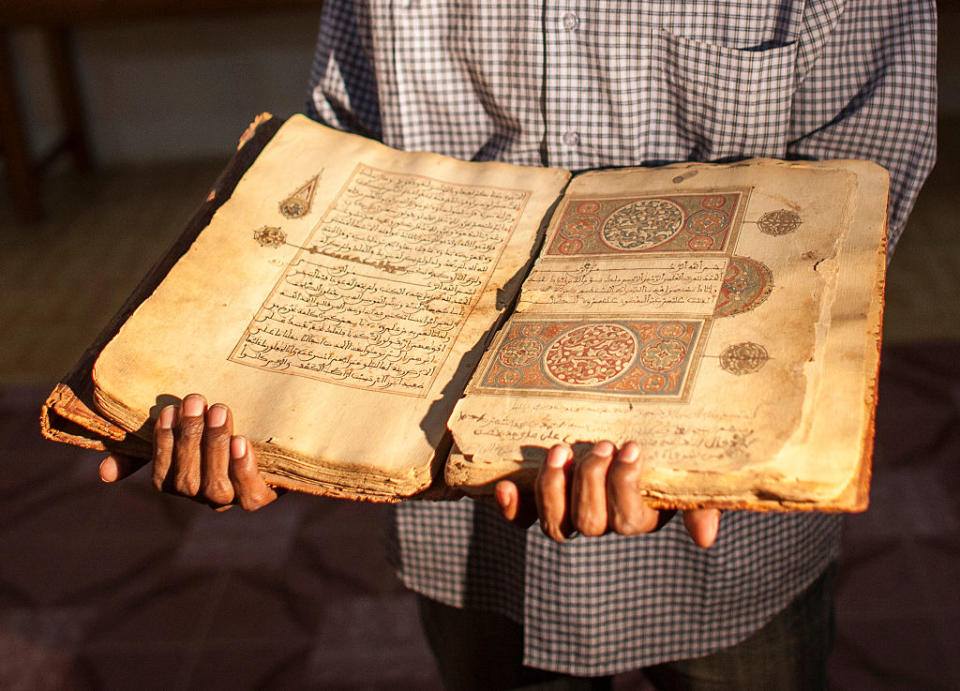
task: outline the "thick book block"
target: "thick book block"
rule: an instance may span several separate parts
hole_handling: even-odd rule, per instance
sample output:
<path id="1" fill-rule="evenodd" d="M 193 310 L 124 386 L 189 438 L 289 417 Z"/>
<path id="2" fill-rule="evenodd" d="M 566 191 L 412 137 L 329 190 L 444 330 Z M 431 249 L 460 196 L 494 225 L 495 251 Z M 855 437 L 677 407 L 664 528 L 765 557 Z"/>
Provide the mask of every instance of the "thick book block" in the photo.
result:
<path id="1" fill-rule="evenodd" d="M 334 131 L 298 116 L 281 126 L 271 119 L 256 125 L 186 233 L 48 400 L 41 419 L 45 435 L 62 441 L 147 456 L 152 425 L 161 407 L 195 390 L 232 407 L 237 430 L 252 440 L 269 483 L 319 494 L 387 501 L 419 495 L 439 479 L 469 494 L 488 494 L 497 480 L 509 477 L 528 487 L 551 445 L 562 441 L 580 449 L 602 439 L 639 442 L 646 458 L 640 489 L 655 506 L 739 508 L 762 510 L 863 510 L 867 501 L 882 310 L 887 177 L 880 167 L 859 160 L 792 163 L 771 160 L 606 170 L 572 175 L 564 170 L 459 161 L 434 154 L 400 152 L 363 138 Z"/>

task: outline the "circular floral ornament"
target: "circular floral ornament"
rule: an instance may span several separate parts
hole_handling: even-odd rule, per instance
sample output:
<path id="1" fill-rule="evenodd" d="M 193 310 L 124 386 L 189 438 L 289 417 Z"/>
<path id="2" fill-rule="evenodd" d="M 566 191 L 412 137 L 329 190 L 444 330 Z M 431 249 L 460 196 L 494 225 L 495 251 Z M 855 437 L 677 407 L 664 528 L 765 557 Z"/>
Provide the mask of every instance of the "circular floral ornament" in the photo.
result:
<path id="1" fill-rule="evenodd" d="M 580 387 L 593 387 L 610 383 L 625 373 L 633 363 L 638 349 L 638 343 L 634 334 L 626 328 L 616 324 L 600 323 L 579 326 L 566 331 L 559 335 L 549 347 L 543 359 L 545 372 L 552 379 L 564 385 Z"/>
<path id="2" fill-rule="evenodd" d="M 533 338 L 518 337 L 510 340 L 504 344 L 497 356 L 498 360 L 506 367 L 519 368 L 524 367 L 534 362 L 539 358 L 543 351 L 543 347 L 540 341 Z"/>
<path id="3" fill-rule="evenodd" d="M 280 205 L 280 210 L 281 214 L 288 218 L 294 219 L 304 216 L 309 210 L 309 205 L 297 198 L 293 198 L 283 201 Z"/>
<path id="4" fill-rule="evenodd" d="M 733 375 L 744 375 L 756 372 L 770 359 L 766 350 L 762 345 L 752 342 L 741 342 L 729 346 L 720 354 L 720 367 Z"/>
<path id="5" fill-rule="evenodd" d="M 563 236 L 574 238 L 580 238 L 588 236 L 594 233 L 599 225 L 600 221 L 599 217 L 595 215 L 585 214 L 580 214 L 569 220 L 563 225 L 560 232 Z"/>
<path id="6" fill-rule="evenodd" d="M 773 273 L 764 263 L 742 256 L 732 256 L 729 261 L 714 311 L 715 317 L 725 317 L 753 310 L 768 298 L 773 288 Z"/>
<path id="7" fill-rule="evenodd" d="M 721 211 L 711 210 L 702 210 L 696 212 L 691 215 L 687 222 L 687 227 L 690 232 L 699 235 L 709 235 L 717 233 L 725 229 L 729 222 L 729 217 Z"/>
<path id="8" fill-rule="evenodd" d="M 686 345 L 681 341 L 673 339 L 659 339 L 643 347 L 640 356 L 640 362 L 647 370 L 655 372 L 666 372 L 674 369 L 683 363 L 687 353 Z"/>
<path id="9" fill-rule="evenodd" d="M 784 235 L 796 231 L 802 222 L 800 216 L 794 211 L 786 209 L 773 210 L 762 215 L 758 222 L 759 230 L 767 235 L 777 236 Z"/>
<path id="10" fill-rule="evenodd" d="M 668 241 L 679 232 L 683 224 L 684 216 L 681 207 L 674 202 L 664 199 L 649 199 L 631 202 L 613 212 L 606 220 L 601 229 L 601 238 L 612 249 L 623 251 L 633 251 L 646 249 L 660 245 Z"/>
<path id="11" fill-rule="evenodd" d="M 279 227 L 264 226 L 254 232 L 254 238 L 262 247 L 269 247 L 278 248 L 285 244 L 286 240 L 286 235 Z"/>

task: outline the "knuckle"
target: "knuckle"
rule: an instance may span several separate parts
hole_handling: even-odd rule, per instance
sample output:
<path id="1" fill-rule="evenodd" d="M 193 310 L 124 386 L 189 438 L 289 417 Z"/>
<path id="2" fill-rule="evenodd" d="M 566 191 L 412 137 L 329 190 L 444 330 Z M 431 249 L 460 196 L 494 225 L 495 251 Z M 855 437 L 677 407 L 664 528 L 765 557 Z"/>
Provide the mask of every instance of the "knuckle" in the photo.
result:
<path id="1" fill-rule="evenodd" d="M 586 536 L 598 536 L 603 534 L 606 530 L 606 522 L 605 517 L 601 517 L 592 512 L 587 512 L 589 513 L 578 515 L 577 526 L 580 533 Z"/>
<path id="2" fill-rule="evenodd" d="M 199 482 L 193 474 L 183 473 L 178 473 L 175 479 L 174 486 L 175 491 L 182 495 L 191 497 L 196 496 L 199 490 Z"/>
<path id="3" fill-rule="evenodd" d="M 643 526 L 636 522 L 634 519 L 617 514 L 615 514 L 611 521 L 611 526 L 614 532 L 621 535 L 635 535 L 644 533 L 649 531 L 643 529 Z"/>
<path id="4" fill-rule="evenodd" d="M 268 502 L 264 494 L 260 492 L 252 492 L 243 496 L 241 500 L 241 505 L 244 510 L 249 511 L 254 511 L 259 509 Z"/>
<path id="5" fill-rule="evenodd" d="M 548 521 L 541 521 L 541 530 L 547 537 L 556 542 L 563 542 L 564 540 L 558 526 L 554 525 Z"/>
<path id="6" fill-rule="evenodd" d="M 231 503 L 234 497 L 234 492 L 232 484 L 225 478 L 217 478 L 210 480 L 205 480 L 203 490 L 203 494 L 205 498 L 214 503 L 221 504 L 227 504 Z"/>

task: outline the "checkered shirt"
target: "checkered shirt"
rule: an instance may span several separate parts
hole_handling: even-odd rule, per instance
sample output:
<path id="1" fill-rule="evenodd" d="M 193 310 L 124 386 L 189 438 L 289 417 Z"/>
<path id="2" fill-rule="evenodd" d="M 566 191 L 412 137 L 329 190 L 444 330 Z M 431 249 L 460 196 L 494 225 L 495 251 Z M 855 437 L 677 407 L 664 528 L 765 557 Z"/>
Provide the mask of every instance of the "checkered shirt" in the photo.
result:
<path id="1" fill-rule="evenodd" d="M 935 12 L 933 0 L 736 0 L 666 1 L 482 0 L 326 0 L 311 77 L 309 114 L 333 126 L 375 137 L 398 149 L 434 151 L 469 160 L 499 160 L 572 169 L 765 156 L 792 159 L 860 158 L 876 161 L 890 170 L 889 246 L 892 250 L 935 155 Z M 838 553 L 839 519 L 832 515 L 731 512 L 723 516 L 718 541 L 709 551 L 695 547 L 677 517 L 656 534 L 634 537 L 575 538 L 563 544 L 551 543 L 535 526 L 524 532 L 501 520 L 488 505 L 464 502 L 411 502 L 398 507 L 395 546 L 399 573 L 409 587 L 445 603 L 493 610 L 524 624 L 525 664 L 580 675 L 608 674 L 669 660 L 703 655 L 736 643 L 757 630 L 809 585 Z"/>

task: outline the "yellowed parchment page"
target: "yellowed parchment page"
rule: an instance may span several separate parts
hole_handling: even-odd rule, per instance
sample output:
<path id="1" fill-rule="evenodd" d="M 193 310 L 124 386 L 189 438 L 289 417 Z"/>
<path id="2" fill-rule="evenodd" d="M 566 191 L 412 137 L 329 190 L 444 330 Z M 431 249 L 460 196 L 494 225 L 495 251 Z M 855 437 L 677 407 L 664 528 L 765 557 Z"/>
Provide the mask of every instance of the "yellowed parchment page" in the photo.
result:
<path id="1" fill-rule="evenodd" d="M 530 261 L 543 218 L 569 179 L 566 171 L 519 167 L 496 163 L 470 164 L 432 154 L 398 152 L 364 138 L 337 132 L 297 115 L 284 124 L 192 247 L 104 350 L 93 369 L 99 404 L 109 416 L 134 429 L 148 428 L 165 396 L 181 397 L 195 391 L 233 406 L 236 427 L 259 447 L 264 468 L 275 476 L 325 483 L 344 494 L 409 494 L 428 485 L 435 449 L 444 435 L 446 419 L 480 355 L 485 340 Z"/>
<path id="2" fill-rule="evenodd" d="M 752 162 L 723 166 L 695 164 L 653 170 L 603 171 L 575 177 L 558 207 L 538 260 L 523 288 L 517 311 L 498 334 L 450 421 L 457 450 L 448 464 L 447 481 L 482 491 L 496 478 L 512 475 L 527 483 L 549 447 L 556 442 L 637 441 L 645 452 L 644 492 L 674 505 L 757 506 L 770 498 L 779 503 L 827 501 L 841 492 L 855 472 L 865 431 L 870 347 L 875 371 L 879 323 L 877 258 L 882 252 L 887 173 L 872 164 Z"/>

